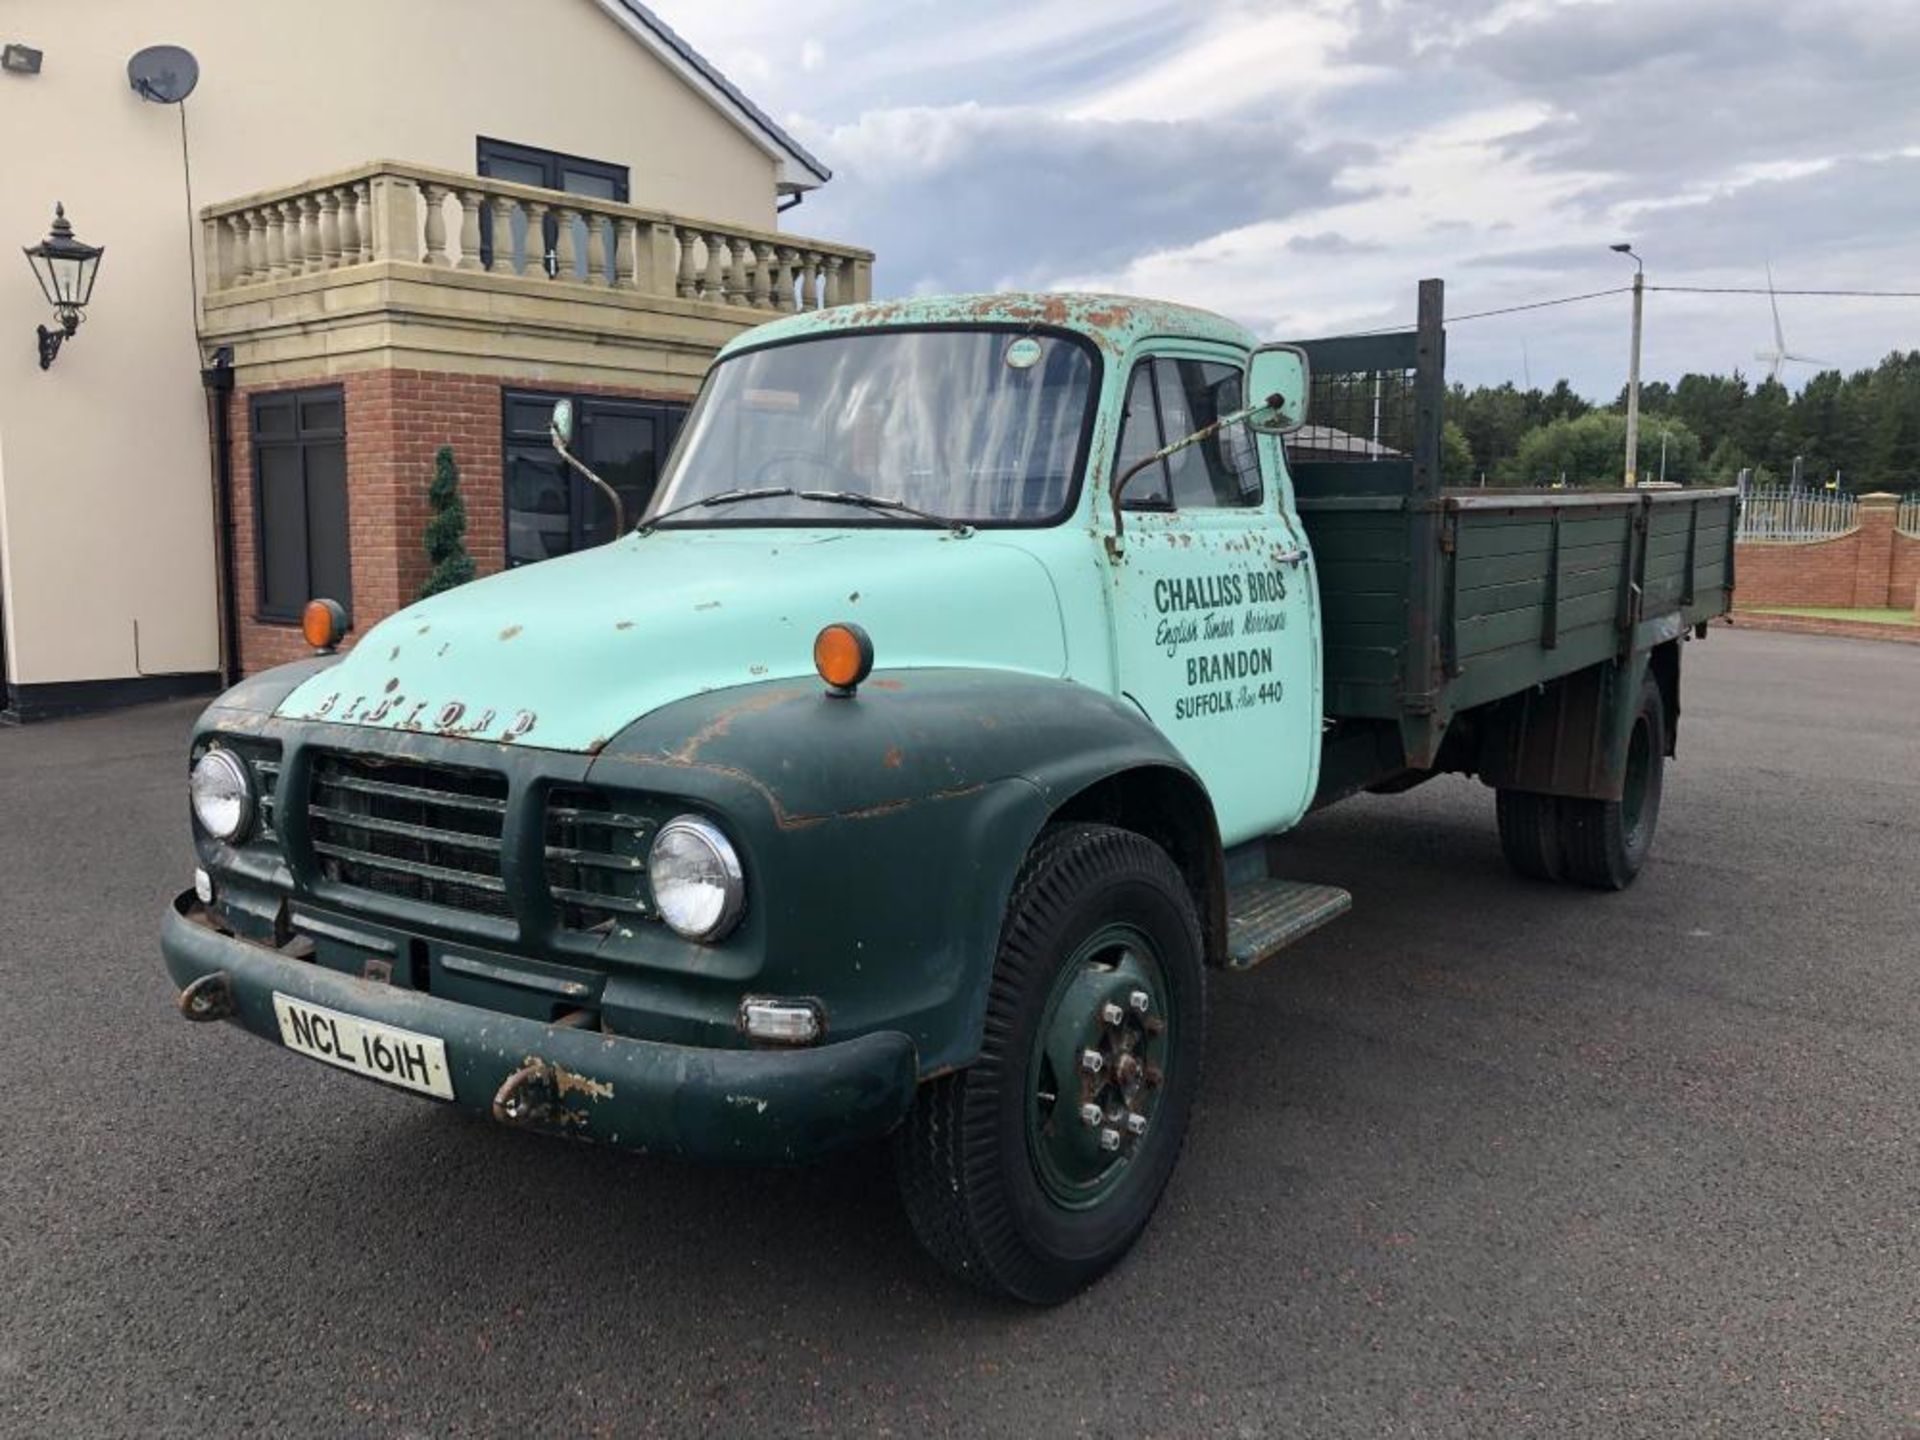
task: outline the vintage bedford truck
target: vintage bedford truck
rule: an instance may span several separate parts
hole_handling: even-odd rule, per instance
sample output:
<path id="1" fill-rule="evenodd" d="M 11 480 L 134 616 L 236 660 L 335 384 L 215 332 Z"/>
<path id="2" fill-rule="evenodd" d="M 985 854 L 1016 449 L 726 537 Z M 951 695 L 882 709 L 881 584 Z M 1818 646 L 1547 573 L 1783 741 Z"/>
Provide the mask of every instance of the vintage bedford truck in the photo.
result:
<path id="1" fill-rule="evenodd" d="M 1493 787 L 1504 853 L 1524 877 L 1621 889 L 1648 855 L 1680 711 L 1681 641 L 1729 606 L 1734 498 L 1730 491 L 1448 492 L 1438 478 L 1443 343 L 1440 286 L 1426 283 L 1415 331 L 1284 347 L 1177 304 L 1053 294 L 876 302 L 785 317 L 736 338 L 714 365 L 646 515 L 613 544 L 434 595 L 372 628 L 351 648 L 247 678 L 207 709 L 190 742 L 195 883 L 164 916 L 164 958 L 190 1020 L 225 1019 L 314 1059 L 512 1123 L 662 1153 L 782 1163 L 889 1135 L 911 1224 L 938 1261 L 988 1289 L 1036 1303 L 1060 1301 L 1114 1263 L 1144 1228 L 1180 1151 L 1200 1075 L 1208 971 L 1246 971 L 1348 906 L 1345 891 L 1273 870 L 1267 840 L 1341 797 L 1467 772 Z M 338 611 L 316 601 L 308 638 L 330 651 Z"/>

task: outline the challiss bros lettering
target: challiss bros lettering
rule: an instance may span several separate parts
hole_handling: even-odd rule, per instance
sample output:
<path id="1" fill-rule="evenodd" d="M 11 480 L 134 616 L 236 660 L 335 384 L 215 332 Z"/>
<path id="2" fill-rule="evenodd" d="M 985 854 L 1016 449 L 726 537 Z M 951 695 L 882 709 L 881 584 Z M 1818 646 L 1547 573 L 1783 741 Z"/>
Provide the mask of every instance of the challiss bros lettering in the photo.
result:
<path id="1" fill-rule="evenodd" d="M 1159 579 L 1153 585 L 1154 604 L 1160 614 L 1219 609 L 1249 603 L 1257 604 L 1276 603 L 1286 598 L 1286 584 L 1284 571 L 1266 572 L 1229 572 L 1207 576 Z"/>

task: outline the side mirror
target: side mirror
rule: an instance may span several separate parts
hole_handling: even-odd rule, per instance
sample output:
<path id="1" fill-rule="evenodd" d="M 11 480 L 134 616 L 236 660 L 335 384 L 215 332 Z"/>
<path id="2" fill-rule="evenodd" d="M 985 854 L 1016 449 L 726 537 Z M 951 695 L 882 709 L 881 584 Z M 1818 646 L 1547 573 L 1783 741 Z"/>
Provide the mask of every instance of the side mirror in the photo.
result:
<path id="1" fill-rule="evenodd" d="M 1306 423 L 1309 391 L 1309 366 L 1305 352 L 1295 345 L 1277 345 L 1262 346 L 1253 352 L 1248 365 L 1247 395 L 1266 402 L 1247 419 L 1250 427 L 1259 433 L 1278 436 L 1292 434 Z"/>
<path id="2" fill-rule="evenodd" d="M 554 404 L 550 419 L 550 430 L 561 446 L 570 446 L 573 436 L 574 422 L 573 402 L 569 399 L 560 399 Z"/>

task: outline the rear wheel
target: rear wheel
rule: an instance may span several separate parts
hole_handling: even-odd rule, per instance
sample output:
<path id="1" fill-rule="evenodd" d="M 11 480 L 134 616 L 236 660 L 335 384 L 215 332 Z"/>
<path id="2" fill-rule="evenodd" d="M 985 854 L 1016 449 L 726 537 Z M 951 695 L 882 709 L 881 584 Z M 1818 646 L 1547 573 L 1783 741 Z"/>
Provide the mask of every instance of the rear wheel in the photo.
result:
<path id="1" fill-rule="evenodd" d="M 1182 1146 L 1197 1084 L 1204 1018 L 1204 970 L 1199 917 L 1179 871 L 1163 850 L 1137 834 L 1107 826 L 1076 824 L 1044 832 L 1016 881 L 993 974 L 981 1058 L 969 1068 L 923 1086 L 915 1109 L 895 1137 L 895 1161 L 904 1199 L 918 1238 L 944 1267 L 986 1289 L 1034 1304 L 1058 1303 L 1086 1285 L 1123 1256 L 1149 1221 Z"/>
<path id="2" fill-rule="evenodd" d="M 1643 682 L 1628 746 L 1622 796 L 1619 800 L 1564 799 L 1559 802 L 1561 843 L 1565 858 L 1567 879 L 1595 888 L 1621 890 L 1633 881 L 1650 851 L 1661 805 L 1667 744 L 1667 722 L 1663 695 L 1651 674 Z"/>
<path id="3" fill-rule="evenodd" d="M 1523 877 L 1550 882 L 1562 880 L 1565 870 L 1560 830 L 1560 802 L 1559 797 L 1503 788 L 1496 793 L 1496 814 L 1502 849 L 1511 868 Z"/>

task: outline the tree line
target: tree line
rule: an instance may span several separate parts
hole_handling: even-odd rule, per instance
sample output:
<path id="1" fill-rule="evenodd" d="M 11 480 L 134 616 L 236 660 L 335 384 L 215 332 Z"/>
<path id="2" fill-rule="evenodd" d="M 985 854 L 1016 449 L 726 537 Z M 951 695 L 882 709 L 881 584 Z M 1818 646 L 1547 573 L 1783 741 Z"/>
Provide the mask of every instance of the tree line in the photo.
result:
<path id="1" fill-rule="evenodd" d="M 1795 395 L 1773 378 L 1752 384 L 1737 371 L 1730 376 L 1688 373 L 1677 382 L 1642 383 L 1638 470 L 1642 479 L 1660 478 L 1664 443 L 1666 479 L 1684 484 L 1728 484 L 1745 468 L 1759 484 L 1789 482 L 1797 472 L 1808 487 L 1825 487 L 1839 477 L 1839 488 L 1851 493 L 1920 490 L 1920 350 L 1892 353 L 1871 369 L 1819 372 Z M 1584 399 L 1563 378 L 1548 390 L 1454 384 L 1449 395 L 1443 449 L 1444 479 L 1448 485 L 1587 485 L 1619 483 L 1624 469 L 1626 390 L 1603 408 Z"/>

